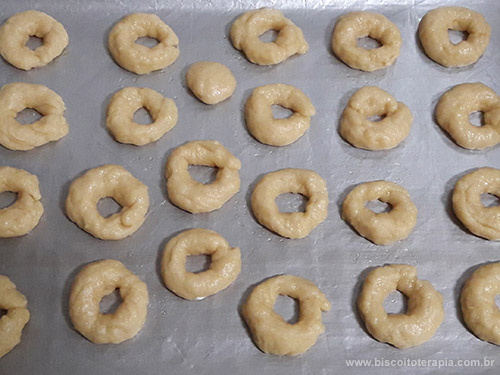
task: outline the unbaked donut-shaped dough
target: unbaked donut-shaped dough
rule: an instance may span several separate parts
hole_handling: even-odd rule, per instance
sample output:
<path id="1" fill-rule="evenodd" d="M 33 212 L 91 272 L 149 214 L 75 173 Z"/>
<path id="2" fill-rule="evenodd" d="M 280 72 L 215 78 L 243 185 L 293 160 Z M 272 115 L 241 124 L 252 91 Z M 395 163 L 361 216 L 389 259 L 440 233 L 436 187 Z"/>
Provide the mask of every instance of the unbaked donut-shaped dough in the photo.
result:
<path id="1" fill-rule="evenodd" d="M 206 104 L 216 104 L 230 97 L 233 93 L 236 87 L 236 79 L 229 69 L 224 65 L 217 62 L 200 61 L 191 65 L 186 74 L 186 82 L 189 88 L 197 98 Z"/>

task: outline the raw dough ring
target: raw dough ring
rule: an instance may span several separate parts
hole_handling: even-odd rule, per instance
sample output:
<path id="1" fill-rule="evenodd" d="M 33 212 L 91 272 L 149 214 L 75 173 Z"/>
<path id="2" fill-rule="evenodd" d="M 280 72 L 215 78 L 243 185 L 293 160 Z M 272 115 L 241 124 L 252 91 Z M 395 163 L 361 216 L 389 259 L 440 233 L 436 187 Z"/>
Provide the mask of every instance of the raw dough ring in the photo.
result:
<path id="1" fill-rule="evenodd" d="M 278 355 L 298 355 L 304 353 L 316 343 L 318 336 L 324 332 L 325 328 L 322 322 L 322 311 L 330 311 L 331 305 L 325 296 L 314 283 L 303 278 L 291 275 L 282 275 L 270 278 L 255 287 L 245 302 L 242 307 L 242 314 L 251 332 L 254 342 L 263 352 Z M 288 296 L 300 302 L 300 315 L 298 320 L 294 325 L 285 321 L 282 316 L 276 313 L 273 308 L 278 295 Z"/>
<path id="2" fill-rule="evenodd" d="M 30 318 L 30 314 L 27 308 L 27 301 L 24 295 L 17 291 L 15 286 L 7 276 L 0 275 L 0 309 L 7 310 L 7 314 L 1 317 L 0 322 L 0 358 L 1 358 L 13 349 L 21 340 L 22 330 Z"/>
<path id="3" fill-rule="evenodd" d="M 66 212 L 68 217 L 82 229 L 97 238 L 105 240 L 119 240 L 131 235 L 143 224 L 149 205 L 148 187 L 133 176 L 130 172 L 118 165 L 104 165 L 90 170 L 72 182 L 66 202 Z M 97 211 L 97 204 L 99 200 L 106 197 L 110 197 L 123 207 L 121 211 L 105 218 Z"/>
<path id="4" fill-rule="evenodd" d="M 107 126 L 115 138 L 118 142 L 132 144 L 140 146 L 156 141 L 176 125 L 178 117 L 178 111 L 174 101 L 168 98 L 164 98 L 161 94 L 154 90 L 147 88 L 127 87 L 114 94 L 108 106 L 107 113 Z M 133 121 L 134 113 L 141 108 L 145 108 L 149 112 L 153 122 L 147 125 L 139 124 Z"/>
<path id="5" fill-rule="evenodd" d="M 466 83 L 455 86 L 444 94 L 441 97 L 436 108 L 436 119 L 438 123 L 455 141 L 459 145 L 467 149 L 476 149 L 481 150 L 495 145 L 500 142 L 500 98 L 493 90 L 481 83 Z M 469 119 L 469 114 L 481 110 L 484 114 L 484 120 L 485 124 L 479 127 L 472 125 Z"/>
<path id="6" fill-rule="evenodd" d="M 0 28 L 0 53 L 4 59 L 17 68 L 25 70 L 45 66 L 55 58 L 61 54 L 68 44 L 68 35 L 63 25 L 50 16 L 42 12 L 34 10 L 29 10 L 24 12 L 18 13 L 9 18 Z M 26 46 L 30 36 L 34 36 L 43 39 L 43 45 L 33 50 Z"/>
<path id="7" fill-rule="evenodd" d="M 446 67 L 454 67 L 470 65 L 478 60 L 487 48 L 489 42 L 491 29 L 489 25 L 481 14 L 470 9 L 463 7 L 448 6 L 431 10 L 423 17 L 419 25 L 419 37 L 427 56 L 436 62 Z M 468 35 L 467 39 L 457 44 L 453 44 L 450 40 L 448 30 L 466 31 Z"/>
<path id="8" fill-rule="evenodd" d="M 301 29 L 295 25 L 292 21 L 285 17 L 280 10 L 267 8 L 261 8 L 261 9 L 249 11 L 241 15 L 233 24 L 230 31 L 230 36 L 234 47 L 239 50 L 243 50 L 247 58 L 253 63 L 260 65 L 267 65 L 278 64 L 294 54 L 305 54 L 309 48 Z M 270 30 L 275 30 L 279 32 L 274 42 L 265 43 L 260 40 L 259 36 Z"/>
<path id="9" fill-rule="evenodd" d="M 500 311 L 495 302 L 495 296 L 500 294 L 500 263 L 492 263 L 479 267 L 466 282 L 462 290 L 460 299 L 462 312 L 466 325 L 475 335 L 481 339 L 495 344 L 500 346 Z"/>
<path id="10" fill-rule="evenodd" d="M 366 12 L 352 12 L 340 17 L 335 26 L 331 42 L 332 48 L 336 56 L 346 64 L 352 68 L 370 72 L 384 68 L 392 65 L 400 54 L 401 38 L 398 27 L 382 14 Z M 376 40 L 383 46 L 369 50 L 362 47 L 358 46 L 358 38 L 369 37 Z"/>
<path id="11" fill-rule="evenodd" d="M 4 166 L 0 168 L 0 193 L 8 191 L 13 192 L 18 194 L 17 199 L 14 204 L 6 208 L 0 209 L 0 238 L 16 237 L 24 235 L 28 233 L 37 226 L 44 211 L 42 203 L 40 201 L 41 197 L 38 178 L 34 175 L 24 170 Z"/>
<path id="12" fill-rule="evenodd" d="M 117 344 L 134 337 L 143 327 L 147 313 L 147 306 L 149 301 L 147 288 L 146 284 L 142 281 L 119 261 L 110 259 L 94 262 L 84 267 L 75 278 L 72 286 L 69 303 L 69 313 L 75 329 L 94 344 L 106 344 L 110 343 Z M 115 289 L 119 289 L 122 302 L 113 314 L 102 314 L 100 310 L 100 302 L 104 296 L 112 293 Z"/>
<path id="13" fill-rule="evenodd" d="M 57 93 L 42 85 L 17 82 L 4 85 L 0 90 L 0 144 L 5 147 L 12 150 L 21 150 L 26 151 L 45 144 L 52 141 L 57 141 L 66 135 L 69 130 L 68 125 L 64 116 L 65 106 L 63 100 Z M 27 108 L 32 108 L 44 116 L 40 119 L 30 124 L 20 124 L 16 119 L 17 114 Z"/>
<path id="14" fill-rule="evenodd" d="M 241 164 L 239 160 L 219 142 L 210 140 L 192 141 L 176 148 L 169 157 L 166 166 L 166 174 L 168 195 L 171 202 L 182 209 L 192 213 L 209 212 L 220 208 L 235 194 L 239 191 L 240 185 L 239 171 Z M 188 170 L 189 165 L 200 165 L 219 168 L 214 183 L 204 184 L 192 179 Z"/>
<path id="15" fill-rule="evenodd" d="M 114 26 L 109 35 L 108 44 L 109 49 L 115 61 L 123 68 L 137 74 L 147 74 L 153 71 L 162 69 L 172 64 L 179 57 L 179 51 L 178 47 L 179 41 L 177 36 L 174 31 L 157 16 L 153 14 L 141 13 L 135 13 L 127 15 Z M 137 39 L 143 37 L 149 37 L 157 40 L 158 44 L 152 48 L 136 43 Z"/>
<path id="16" fill-rule="evenodd" d="M 325 180 L 314 171 L 302 169 L 284 169 L 266 174 L 258 183 L 253 191 L 251 203 L 253 212 L 258 222 L 269 229 L 284 237 L 293 238 L 304 238 L 316 227 L 326 219 L 328 210 L 328 192 Z M 286 193 L 291 193 L 300 194 L 307 197 L 308 201 L 305 212 L 300 212 L 284 213 L 280 212 L 275 200 L 280 195 Z"/>
<path id="17" fill-rule="evenodd" d="M 172 238 L 165 247 L 161 265 L 161 271 L 164 282 L 168 289 L 184 299 L 193 300 L 200 300 L 208 296 L 215 294 L 229 286 L 237 277 L 241 269 L 241 256 L 239 248 L 231 248 L 225 239 L 219 234 L 213 231 L 204 229 L 187 230 Z M 186 271 L 186 257 L 204 254 L 211 256 L 210 268 L 204 272 L 194 273 Z"/>
<path id="18" fill-rule="evenodd" d="M 455 186 L 452 199 L 454 211 L 459 220 L 467 227 L 467 229 L 476 235 L 491 240 L 500 240 L 500 207 L 496 206 L 490 207 L 485 207 L 481 201 L 481 194 L 488 193 L 496 196 L 500 196 L 500 170 L 492 168 L 484 167 L 467 174 L 458 180 Z"/>
<path id="19" fill-rule="evenodd" d="M 398 348 L 403 349 L 419 345 L 431 339 L 435 332 L 443 321 L 444 315 L 442 296 L 428 281 L 417 279 L 417 271 L 414 266 L 398 264 L 393 264 L 376 268 L 369 273 L 364 282 L 362 290 L 357 302 L 359 311 L 369 333 L 379 341 L 388 343 Z M 385 298 L 396 289 L 408 298 L 408 307 L 406 314 L 387 314 L 383 306 Z"/>
<path id="20" fill-rule="evenodd" d="M 379 245 L 387 245 L 406 238 L 412 231 L 416 223 L 417 215 L 417 209 L 411 200 L 407 191 L 402 187 L 394 183 L 387 181 L 373 181 L 357 185 L 347 196 L 342 205 L 342 218 L 352 225 L 357 232 L 362 236 Z M 376 213 L 365 206 L 366 202 L 376 200 L 392 205 L 389 212 Z"/>
<path id="21" fill-rule="evenodd" d="M 304 134 L 310 125 L 310 117 L 315 114 L 315 109 L 310 100 L 301 90 L 290 85 L 280 84 L 274 84 L 257 87 L 248 99 L 245 106 L 245 119 L 248 129 L 255 138 L 262 143 L 274 146 L 284 146 L 293 143 Z M 290 117 L 285 119 L 277 119 L 273 117 L 272 110 L 272 105 L 279 105 L 295 112 Z"/>

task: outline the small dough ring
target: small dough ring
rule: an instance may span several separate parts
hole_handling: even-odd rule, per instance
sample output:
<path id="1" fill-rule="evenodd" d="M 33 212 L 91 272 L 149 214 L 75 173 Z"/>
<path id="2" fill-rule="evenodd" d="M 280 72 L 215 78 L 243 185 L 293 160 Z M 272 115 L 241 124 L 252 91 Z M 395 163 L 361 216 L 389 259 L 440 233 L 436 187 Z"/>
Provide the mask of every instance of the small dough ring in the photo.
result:
<path id="1" fill-rule="evenodd" d="M 215 294 L 229 286 L 237 277 L 241 269 L 241 256 L 239 248 L 231 248 L 225 239 L 219 234 L 213 231 L 204 229 L 191 229 L 183 232 L 171 239 L 165 247 L 161 265 L 162 277 L 167 288 L 182 298 L 190 300 L 200 300 L 208 296 Z M 194 273 L 186 272 L 186 257 L 204 254 L 211 256 L 210 268 L 204 272 Z"/>
<path id="2" fill-rule="evenodd" d="M 0 28 L 0 53 L 6 61 L 18 68 L 24 70 L 45 66 L 55 58 L 61 54 L 68 44 L 68 35 L 63 25 L 50 16 L 42 12 L 33 10 L 29 10 L 24 12 L 18 13 L 9 18 Z M 33 50 L 26 46 L 30 36 L 34 36 L 43 40 L 43 45 Z"/>
<path id="3" fill-rule="evenodd" d="M 419 37 L 427 56 L 436 62 L 446 67 L 456 67 L 469 65 L 477 61 L 485 51 L 489 43 L 491 28 L 481 14 L 464 7 L 447 6 L 431 10 L 423 17 L 419 25 Z M 448 30 L 466 31 L 468 35 L 467 39 L 457 44 L 453 44 L 450 40 Z"/>
<path id="4" fill-rule="evenodd" d="M 293 143 L 304 134 L 310 125 L 310 117 L 315 114 L 315 109 L 310 100 L 301 90 L 292 86 L 283 84 L 274 84 L 257 87 L 248 99 L 245 106 L 245 118 L 248 129 L 255 138 L 262 143 L 274 146 L 284 146 Z M 272 105 L 280 105 L 295 112 L 288 118 L 284 119 L 277 119 L 273 117 L 272 110 Z"/>
<path id="5" fill-rule="evenodd" d="M 63 100 L 57 93 L 42 85 L 17 82 L 4 85 L 0 90 L 0 144 L 5 147 L 12 150 L 21 150 L 26 151 L 45 144 L 52 141 L 57 141 L 66 135 L 69 130 L 68 125 L 64 116 L 65 106 Z M 32 108 L 44 116 L 40 119 L 30 124 L 20 124 L 16 119 L 17 114 L 27 108 Z"/>
<path id="6" fill-rule="evenodd" d="M 304 238 L 316 227 L 326 219 L 328 210 L 328 192 L 325 180 L 314 171 L 302 169 L 284 169 L 266 174 L 258 183 L 253 191 L 251 203 L 252 210 L 258 222 L 269 229 L 284 237 L 293 238 Z M 307 197 L 308 201 L 305 212 L 300 212 L 284 213 L 280 212 L 275 200 L 280 195 L 286 193 L 291 193 L 300 194 Z"/>
<path id="7" fill-rule="evenodd" d="M 126 16 L 115 25 L 109 34 L 108 45 L 111 54 L 116 62 L 123 68 L 137 74 L 147 74 L 153 71 L 162 69 L 172 64 L 179 57 L 179 51 L 178 47 L 179 41 L 177 36 L 174 31 L 157 16 L 153 14 L 141 13 L 134 13 Z M 136 43 L 137 39 L 143 37 L 150 37 L 158 40 L 158 44 L 151 48 Z"/>
<path id="8" fill-rule="evenodd" d="M 252 63 L 260 65 L 267 65 L 278 64 L 294 54 L 305 54 L 309 48 L 301 29 L 295 25 L 292 21 L 285 17 L 280 10 L 267 8 L 261 8 L 261 9 L 249 11 L 240 16 L 233 24 L 230 31 L 230 36 L 234 47 L 239 50 L 243 50 L 246 56 Z M 275 30 L 279 33 L 274 42 L 267 43 L 260 41 L 259 36 L 270 30 Z"/>
<path id="9" fill-rule="evenodd" d="M 7 276 L 0 275 L 0 309 L 7 310 L 7 314 L 1 317 L 0 322 L 0 358 L 1 358 L 13 349 L 17 345 L 20 343 L 22 331 L 24 327 L 30 318 L 30 314 L 27 308 L 27 301 L 24 295 L 17 291 L 15 286 Z"/>
<path id="10" fill-rule="evenodd" d="M 493 90 L 481 83 L 466 83 L 455 86 L 444 94 L 441 97 L 436 108 L 436 119 L 438 123 L 455 141 L 459 145 L 464 148 L 481 150 L 495 145 L 500 142 L 500 98 Z M 481 110 L 484 114 L 484 120 L 485 124 L 479 127 L 472 125 L 469 119 L 469 114 Z"/>
<path id="11" fill-rule="evenodd" d="M 75 329 L 94 344 L 118 344 L 137 335 L 143 326 L 147 315 L 147 306 L 149 301 L 147 288 L 146 284 L 120 262 L 116 260 L 109 259 L 94 262 L 84 267 L 76 277 L 72 286 L 69 303 L 69 313 Z M 122 302 L 113 314 L 102 314 L 100 310 L 100 302 L 104 296 L 110 294 L 118 287 Z"/>
<path id="12" fill-rule="evenodd" d="M 331 43 L 335 55 L 351 68 L 357 69 L 370 72 L 384 68 L 392 65 L 400 54 L 401 38 L 398 27 L 382 14 L 366 12 L 352 12 L 340 17 L 335 26 Z M 362 47 L 358 46 L 358 38 L 369 37 L 376 40 L 383 46 L 369 50 Z"/>
<path id="13" fill-rule="evenodd" d="M 362 236 L 379 245 L 388 245 L 408 237 L 416 224 L 417 214 L 417 209 L 411 200 L 407 191 L 402 187 L 394 183 L 387 181 L 373 181 L 357 185 L 347 196 L 342 205 L 342 218 L 354 227 L 355 230 Z M 389 212 L 376 213 L 365 206 L 366 202 L 376 200 L 392 205 Z"/>
<path id="14" fill-rule="evenodd" d="M 324 332 L 325 328 L 322 322 L 322 311 L 330 311 L 331 305 L 325 296 L 314 283 L 303 278 L 291 275 L 282 275 L 270 278 L 255 287 L 242 307 L 242 314 L 251 332 L 254 342 L 263 352 L 278 355 L 288 355 L 292 356 L 304 353 L 316 343 L 318 336 Z M 294 325 L 286 322 L 283 317 L 276 313 L 273 308 L 278 295 L 288 296 L 300 302 L 300 315 L 298 320 Z"/>
<path id="15" fill-rule="evenodd" d="M 408 136 L 413 121 L 413 117 L 408 107 L 403 102 L 397 102 L 395 98 L 385 91 L 375 86 L 365 86 L 354 93 L 343 112 L 340 122 L 340 133 L 344 139 L 355 147 L 370 150 L 383 150 L 390 149 L 395 147 Z M 385 116 L 382 120 L 375 122 L 368 120 L 368 118 L 376 115 Z"/>
<path id="16" fill-rule="evenodd" d="M 148 187 L 133 176 L 130 172 L 118 165 L 104 165 L 87 171 L 84 175 L 74 180 L 71 184 L 66 202 L 66 212 L 68 217 L 82 229 L 97 238 L 105 240 L 119 240 L 131 235 L 143 224 L 149 205 Z M 97 211 L 97 204 L 99 200 L 106 197 L 110 197 L 123 207 L 121 211 L 105 218 Z"/>
<path id="17" fill-rule="evenodd" d="M 485 167 L 476 170 L 464 176 L 458 180 L 455 186 L 452 198 L 454 211 L 456 215 L 465 226 L 470 231 L 476 235 L 491 240 L 500 240 L 500 207 L 485 207 L 481 201 L 481 194 L 488 193 L 496 196 L 500 196 L 500 170 L 492 168 Z"/>
<path id="18" fill-rule="evenodd" d="M 176 125 L 178 117 L 178 111 L 174 101 L 168 98 L 164 98 L 160 93 L 148 88 L 127 87 L 114 94 L 109 104 L 107 111 L 107 126 L 115 138 L 119 142 L 141 146 L 156 141 L 169 131 Z M 139 124 L 133 121 L 133 117 L 136 111 L 141 108 L 145 108 L 150 113 L 153 123 L 146 125 Z"/>
<path id="19" fill-rule="evenodd" d="M 192 213 L 209 212 L 220 208 L 235 194 L 240 190 L 240 183 L 239 170 L 242 164 L 235 156 L 217 141 L 209 140 L 203 141 L 192 141 L 176 148 L 169 157 L 166 166 L 166 174 L 168 195 L 171 202 L 182 209 Z M 215 181 L 209 184 L 200 183 L 191 177 L 188 170 L 189 165 L 200 165 L 219 168 Z"/>
<path id="20" fill-rule="evenodd" d="M 397 264 L 393 264 L 376 268 L 369 273 L 364 282 L 362 290 L 357 302 L 359 311 L 369 333 L 379 341 L 388 343 L 400 349 L 416 346 L 430 340 L 443 321 L 444 315 L 442 296 L 435 289 L 429 281 L 417 279 L 417 271 L 414 266 Z M 408 298 L 408 307 L 406 314 L 387 314 L 383 306 L 385 298 L 396 289 Z"/>

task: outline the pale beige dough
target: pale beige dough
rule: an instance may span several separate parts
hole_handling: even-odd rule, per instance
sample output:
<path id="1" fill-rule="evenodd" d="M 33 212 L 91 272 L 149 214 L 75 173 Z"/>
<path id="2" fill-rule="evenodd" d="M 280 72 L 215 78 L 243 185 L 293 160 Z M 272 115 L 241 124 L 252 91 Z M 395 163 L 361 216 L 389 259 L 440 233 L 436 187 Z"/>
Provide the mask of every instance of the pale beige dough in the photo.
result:
<path id="1" fill-rule="evenodd" d="M 404 188 L 394 183 L 387 181 L 373 181 L 357 185 L 347 196 L 342 205 L 342 218 L 354 227 L 357 232 L 374 243 L 380 245 L 388 245 L 408 237 L 416 224 L 417 216 L 417 209 L 411 200 L 410 196 Z M 365 206 L 367 202 L 377 200 L 391 205 L 391 210 L 388 212 L 376 213 Z"/>
<path id="2" fill-rule="evenodd" d="M 413 120 L 412 114 L 407 106 L 403 102 L 398 102 L 395 98 L 385 91 L 375 86 L 365 86 L 354 93 L 343 112 L 340 122 L 340 133 L 343 138 L 355 147 L 370 150 L 384 150 L 394 148 L 407 137 L 410 131 Z M 378 121 L 370 121 L 368 118 L 376 115 L 385 117 Z"/>
<path id="3" fill-rule="evenodd" d="M 417 346 L 431 339 L 434 334 L 441 324 L 444 318 L 443 302 L 441 294 L 437 292 L 429 281 L 417 279 L 417 270 L 414 266 L 398 264 L 390 264 L 382 267 L 378 267 L 371 271 L 365 279 L 361 293 L 358 298 L 357 303 L 359 311 L 369 333 L 379 341 L 388 343 L 400 349 Z M 387 314 L 383 306 L 385 298 L 396 289 L 408 298 L 408 306 L 405 314 Z"/>
<path id="4" fill-rule="evenodd" d="M 252 194 L 251 204 L 253 212 L 258 222 L 269 229 L 284 237 L 293 238 L 304 238 L 315 228 L 326 219 L 328 211 L 328 192 L 325 180 L 314 171 L 302 169 L 293 169 L 289 168 L 269 173 L 264 176 L 257 184 Z M 284 213 L 280 212 L 275 200 L 280 195 L 286 193 L 291 193 L 300 194 L 308 198 L 308 200 L 305 212 L 300 212 Z"/>
<path id="5" fill-rule="evenodd" d="M 161 271 L 164 282 L 168 289 L 184 299 L 193 300 L 199 300 L 216 293 L 228 287 L 237 277 L 241 269 L 241 256 L 239 248 L 231 248 L 225 239 L 219 234 L 210 230 L 196 228 L 184 231 L 170 240 L 165 247 L 161 264 Z M 211 264 L 208 270 L 196 273 L 186 271 L 186 256 L 204 255 L 211 255 Z"/>
<path id="6" fill-rule="evenodd" d="M 69 313 L 75 329 L 94 344 L 118 344 L 135 336 L 143 327 L 147 313 L 147 306 L 149 301 L 148 292 L 146 284 L 120 262 L 116 260 L 109 259 L 94 262 L 84 267 L 75 278 L 72 286 L 69 303 Z M 114 312 L 109 314 L 103 314 L 100 310 L 100 302 L 104 296 L 112 293 L 118 288 L 122 302 Z"/>
<path id="7" fill-rule="evenodd" d="M 131 235 L 143 224 L 149 205 L 148 187 L 133 176 L 130 172 L 118 165 L 103 165 L 87 171 L 83 176 L 79 177 L 72 182 L 66 201 L 66 215 L 82 229 L 97 238 L 105 240 L 119 240 Z M 121 211 L 105 218 L 97 211 L 97 204 L 99 200 L 106 197 L 110 197 L 123 207 Z"/>
<path id="8" fill-rule="evenodd" d="M 322 322 L 322 311 L 329 311 L 331 307 L 330 302 L 314 283 L 303 278 L 291 275 L 283 275 L 270 278 L 255 287 L 243 305 L 242 314 L 250 330 L 255 344 L 264 352 L 269 354 L 294 356 L 304 353 L 316 343 L 318 336 L 324 332 L 325 328 Z M 300 302 L 300 315 L 298 321 L 293 324 L 286 322 L 283 317 L 274 311 L 274 305 L 278 295 L 288 296 Z"/>
<path id="9" fill-rule="evenodd" d="M 206 104 L 216 104 L 229 98 L 233 93 L 236 87 L 236 79 L 229 69 L 224 65 L 217 62 L 200 61 L 191 65 L 186 74 L 186 82 L 189 88 L 197 98 Z"/>
<path id="10" fill-rule="evenodd" d="M 301 29 L 295 25 L 292 21 L 285 17 L 280 10 L 267 8 L 261 8 L 261 9 L 249 11 L 241 15 L 233 24 L 230 31 L 230 36 L 234 47 L 239 50 L 243 50 L 247 58 L 253 63 L 260 65 L 267 65 L 278 64 L 294 54 L 305 54 L 309 48 Z M 279 32 L 274 42 L 267 43 L 260 41 L 259 36 L 270 30 L 274 30 Z"/>
<path id="11" fill-rule="evenodd" d="M 247 101 L 245 107 L 245 119 L 248 129 L 255 138 L 262 143 L 274 146 L 284 146 L 293 143 L 304 134 L 310 125 L 310 119 L 315 113 L 315 109 L 310 100 L 301 90 L 290 85 L 280 84 L 273 84 L 257 87 Z M 272 110 L 272 105 L 279 105 L 295 112 L 289 118 L 283 119 L 277 119 L 273 117 Z"/>
<path id="12" fill-rule="evenodd" d="M 173 30 L 168 26 L 157 16 L 153 14 L 141 13 L 134 13 L 126 16 L 115 25 L 109 34 L 108 45 L 111 54 L 116 62 L 123 68 L 137 74 L 147 74 L 153 71 L 162 69 L 172 64 L 179 57 L 179 41 L 177 36 Z M 136 43 L 137 39 L 143 37 L 149 37 L 157 40 L 158 44 L 151 48 Z"/>
<path id="13" fill-rule="evenodd" d="M 239 170 L 242 164 L 234 155 L 218 142 L 213 140 L 204 140 L 202 141 L 192 141 L 176 148 L 170 156 L 166 164 L 166 174 L 168 195 L 171 202 L 182 209 L 192 213 L 209 212 L 218 209 L 240 190 L 240 183 Z M 213 167 L 217 167 L 218 171 L 214 182 L 209 184 L 200 183 L 191 177 L 188 170 L 189 165 L 199 165 Z"/>
<path id="14" fill-rule="evenodd" d="M 427 56 L 436 62 L 446 67 L 454 67 L 470 65 L 478 60 L 485 51 L 489 43 L 491 28 L 481 14 L 465 7 L 448 6 L 434 9 L 428 12 L 422 19 L 419 25 L 419 37 Z M 448 30 L 464 31 L 468 33 L 468 38 L 457 44 L 453 44 L 450 40 Z"/>
<path id="15" fill-rule="evenodd" d="M 45 66 L 55 58 L 61 54 L 68 44 L 68 35 L 63 25 L 50 16 L 42 12 L 34 10 L 29 10 L 11 16 L 0 28 L 0 53 L 4 59 L 17 68 L 25 70 Z M 43 44 L 34 50 L 26 46 L 30 36 L 34 36 L 43 39 Z"/>

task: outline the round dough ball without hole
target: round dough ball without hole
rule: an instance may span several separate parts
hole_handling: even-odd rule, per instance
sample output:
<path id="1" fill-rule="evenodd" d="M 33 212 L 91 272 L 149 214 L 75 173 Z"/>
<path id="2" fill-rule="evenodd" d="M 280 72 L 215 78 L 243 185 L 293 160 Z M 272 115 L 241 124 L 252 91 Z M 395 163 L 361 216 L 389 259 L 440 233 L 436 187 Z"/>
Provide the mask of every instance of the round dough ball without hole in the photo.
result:
<path id="1" fill-rule="evenodd" d="M 186 74 L 186 81 L 189 88 L 197 98 L 206 104 L 216 104 L 230 97 L 233 93 L 236 87 L 236 80 L 232 73 L 225 65 L 215 62 L 202 61 L 192 64 Z"/>

